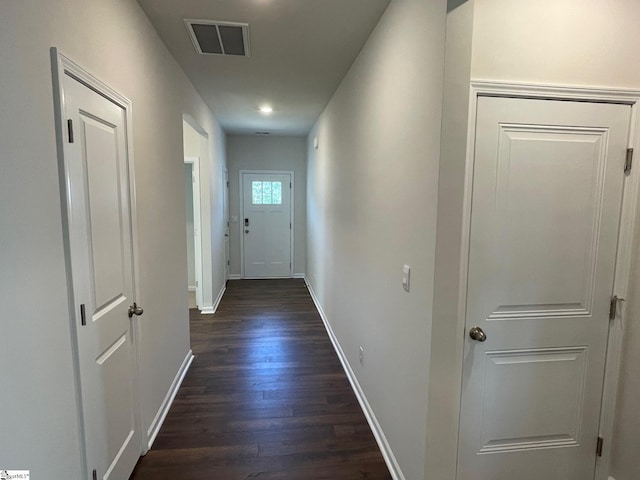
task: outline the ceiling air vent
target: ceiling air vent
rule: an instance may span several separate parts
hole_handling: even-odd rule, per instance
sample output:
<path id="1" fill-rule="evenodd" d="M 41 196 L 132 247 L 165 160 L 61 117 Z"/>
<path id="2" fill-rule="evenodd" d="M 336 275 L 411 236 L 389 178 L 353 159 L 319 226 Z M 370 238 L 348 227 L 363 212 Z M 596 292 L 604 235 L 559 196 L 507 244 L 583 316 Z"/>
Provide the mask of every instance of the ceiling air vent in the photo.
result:
<path id="1" fill-rule="evenodd" d="M 196 50 L 199 54 L 245 56 L 250 56 L 249 41 L 249 25 L 244 23 L 225 22 L 217 21 L 185 19 L 184 21 Z"/>

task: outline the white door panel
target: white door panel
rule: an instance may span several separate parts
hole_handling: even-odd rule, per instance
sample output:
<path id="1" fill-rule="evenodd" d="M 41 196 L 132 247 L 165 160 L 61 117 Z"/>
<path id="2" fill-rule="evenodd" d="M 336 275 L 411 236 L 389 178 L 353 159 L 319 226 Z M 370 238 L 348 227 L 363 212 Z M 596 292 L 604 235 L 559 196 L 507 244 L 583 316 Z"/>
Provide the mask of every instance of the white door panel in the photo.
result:
<path id="1" fill-rule="evenodd" d="M 224 240 L 225 262 L 225 281 L 229 279 L 230 273 L 230 239 L 229 216 L 229 182 L 228 171 L 225 167 L 224 172 L 224 193 L 223 197 L 224 203 L 223 209 L 224 221 Z"/>
<path id="2" fill-rule="evenodd" d="M 458 470 L 458 480 L 539 480 L 582 480 L 593 478 L 608 329 L 608 309 L 612 291 L 622 193 L 624 163 L 631 108 L 623 105 L 503 98 L 480 97 L 478 101 L 468 276 L 466 328 L 481 327 L 488 339 L 481 343 L 466 336 Z"/>
<path id="3" fill-rule="evenodd" d="M 243 173 L 242 177 L 243 187 L 243 241 L 244 277 L 252 278 L 290 277 L 292 273 L 291 268 L 291 186 L 292 178 L 290 174 L 261 174 Z"/>
<path id="4" fill-rule="evenodd" d="M 96 469 L 97 479 L 127 479 L 139 457 L 139 434 L 136 422 L 134 381 L 135 357 L 128 308 L 133 302 L 133 272 L 128 160 L 126 144 L 126 113 L 124 109 L 65 74 L 63 86 L 65 95 L 65 116 L 73 122 L 73 142 L 65 142 L 64 152 L 68 170 L 67 192 L 70 205 L 69 227 L 74 298 L 85 318 L 85 325 L 77 324 L 77 333 L 81 395 L 88 473 L 90 479 L 92 470 Z"/>

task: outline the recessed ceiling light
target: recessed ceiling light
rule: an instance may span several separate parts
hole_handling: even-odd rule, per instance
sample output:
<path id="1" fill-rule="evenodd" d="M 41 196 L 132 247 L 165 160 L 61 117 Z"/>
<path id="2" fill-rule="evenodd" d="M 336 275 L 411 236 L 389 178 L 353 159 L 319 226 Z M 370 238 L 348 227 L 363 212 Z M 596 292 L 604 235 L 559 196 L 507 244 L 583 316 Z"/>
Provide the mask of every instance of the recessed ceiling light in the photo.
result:
<path id="1" fill-rule="evenodd" d="M 259 111 L 264 114 L 269 114 L 273 112 L 273 108 L 271 106 L 267 105 L 262 105 L 264 106 L 259 107 Z"/>

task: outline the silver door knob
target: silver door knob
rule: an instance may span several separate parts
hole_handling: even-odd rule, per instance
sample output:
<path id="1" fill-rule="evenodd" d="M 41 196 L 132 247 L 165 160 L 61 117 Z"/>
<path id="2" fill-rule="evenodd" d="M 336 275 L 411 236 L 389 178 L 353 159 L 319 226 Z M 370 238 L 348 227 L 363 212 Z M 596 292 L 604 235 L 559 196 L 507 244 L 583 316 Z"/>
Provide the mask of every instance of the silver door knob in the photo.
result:
<path id="1" fill-rule="evenodd" d="M 135 302 L 132 306 L 130 306 L 128 310 L 128 315 L 130 319 L 134 316 L 132 315 L 140 316 L 144 313 L 143 308 L 138 306 Z"/>
<path id="2" fill-rule="evenodd" d="M 483 330 L 479 327 L 474 327 L 470 329 L 469 334 L 470 338 L 474 340 L 479 342 L 483 342 L 487 340 L 487 336 Z"/>

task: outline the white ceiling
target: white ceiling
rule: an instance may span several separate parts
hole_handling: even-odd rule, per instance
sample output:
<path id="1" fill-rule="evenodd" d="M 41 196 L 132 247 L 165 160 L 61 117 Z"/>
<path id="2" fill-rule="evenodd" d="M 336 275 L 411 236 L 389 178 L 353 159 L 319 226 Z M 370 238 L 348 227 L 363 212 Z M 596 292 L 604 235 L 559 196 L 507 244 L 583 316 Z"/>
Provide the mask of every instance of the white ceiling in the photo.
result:
<path id="1" fill-rule="evenodd" d="M 389 0 L 138 0 L 165 43 L 228 133 L 253 134 L 260 130 L 282 135 L 306 135 L 327 103 L 387 7 Z M 249 23 L 251 57 L 200 55 L 196 53 L 183 21 L 184 18 Z M 271 104 L 275 111 L 268 117 L 257 111 L 261 104 Z"/>

